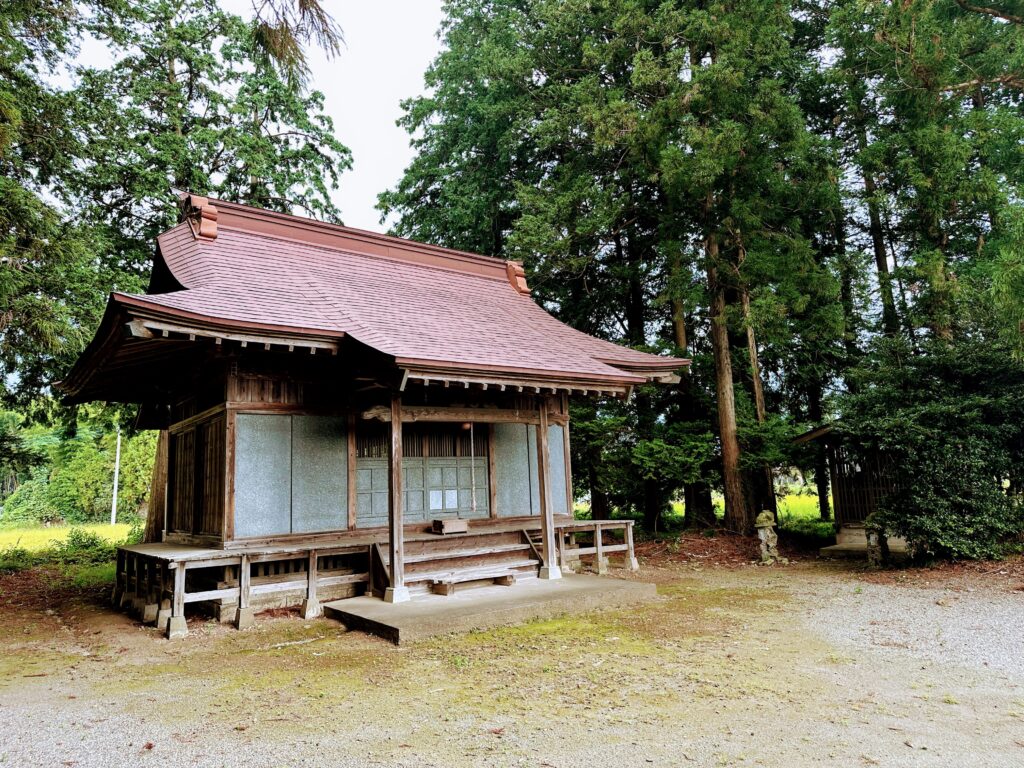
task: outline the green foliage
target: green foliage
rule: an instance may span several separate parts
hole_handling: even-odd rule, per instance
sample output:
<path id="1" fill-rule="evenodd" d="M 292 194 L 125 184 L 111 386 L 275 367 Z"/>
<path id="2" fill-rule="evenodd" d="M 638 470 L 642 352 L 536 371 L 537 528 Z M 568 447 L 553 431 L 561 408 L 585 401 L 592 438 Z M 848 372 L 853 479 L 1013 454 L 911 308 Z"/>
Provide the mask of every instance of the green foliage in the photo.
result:
<path id="1" fill-rule="evenodd" d="M 142 539 L 142 525 L 134 525 L 122 541 L 112 541 L 89 529 L 76 527 L 61 531 L 57 529 L 26 530 L 30 542 L 24 545 L 21 531 L 13 543 L 0 550 L 0 572 L 11 572 L 39 566 L 58 566 L 71 577 L 74 585 L 88 587 L 112 581 L 114 561 L 117 547 L 138 544 Z M 44 531 L 49 537 L 47 546 L 30 543 Z"/>
<path id="2" fill-rule="evenodd" d="M 175 222 L 176 208 L 172 186 L 285 211 L 295 208 L 332 221 L 339 215 L 330 198 L 340 171 L 350 166 L 350 153 L 335 137 L 320 94 L 303 89 L 301 42 L 314 41 L 334 51 L 340 33 L 318 2 L 260 4 L 260 17 L 251 23 L 221 10 L 214 0 L 73 3 L 66 0 L 11 0 L 0 17 L 0 261 L 0 398 L 23 409 L 37 404 L 70 367 L 98 324 L 109 291 L 143 292 L 156 235 Z M 104 70 L 76 64 L 76 48 L 83 36 L 108 47 L 114 63 Z"/>
<path id="3" fill-rule="evenodd" d="M 73 436 L 68 436 L 65 430 L 38 428 L 26 439 L 45 455 L 45 464 L 34 469 L 29 477 L 4 502 L 0 525 L 9 526 L 59 522 L 80 523 L 106 520 L 110 513 L 117 436 L 100 417 L 100 411 L 87 409 L 82 412 Z M 156 443 L 156 433 L 145 432 L 135 435 L 123 435 L 119 487 L 119 519 L 135 520 L 148 495 Z"/>
<path id="4" fill-rule="evenodd" d="M 942 355 L 928 340 L 1001 342 L 1024 350 L 1021 216 L 1024 120 L 1021 111 L 1023 26 L 967 5 L 921 0 L 897 5 L 847 0 L 832 3 L 714 2 L 451 0 L 445 4 L 444 49 L 427 71 L 428 94 L 403 104 L 417 155 L 396 187 L 380 196 L 381 211 L 398 214 L 397 234 L 524 260 L 535 295 L 567 324 L 635 348 L 693 356 L 692 374 L 677 388 L 641 389 L 627 406 L 604 403 L 574 411 L 576 489 L 600 514 L 642 512 L 650 525 L 672 497 L 703 498 L 719 483 L 719 456 L 700 444 L 712 429 L 738 444 L 746 505 L 761 504 L 766 468 L 800 463 L 824 480 L 828 473 L 821 450 L 790 451 L 792 435 L 843 413 L 849 402 L 832 395 L 864 386 L 850 369 L 885 364 L 874 339 L 900 337 L 915 357 Z M 710 338 L 715 322 L 728 327 L 728 352 L 712 363 Z M 732 389 L 737 423 L 715 420 L 716 398 Z M 923 403 L 941 408 L 942 395 L 918 391 Z M 757 376 L 764 389 L 764 414 L 755 405 Z"/>
<path id="5" fill-rule="evenodd" d="M 15 572 L 28 569 L 36 564 L 36 556 L 28 550 L 18 546 L 13 546 L 0 550 L 0 573 L 6 573 Z"/>
<path id="6" fill-rule="evenodd" d="M 34 524 L 48 524 L 58 522 L 63 518 L 60 508 L 54 505 L 49 494 L 46 468 L 33 473 L 32 477 L 23 483 L 4 501 L 0 521 L 3 526 L 22 526 Z"/>
<path id="7" fill-rule="evenodd" d="M 116 551 L 116 546 L 97 534 L 80 528 L 72 528 L 64 539 L 56 542 L 44 559 L 48 562 L 64 565 L 70 565 L 95 564 L 107 562 L 113 559 Z"/>
<path id="8" fill-rule="evenodd" d="M 988 342 L 964 340 L 954 345 L 935 343 L 919 353 L 898 342 L 883 344 L 856 374 L 858 393 L 844 398 L 842 432 L 861 456 L 879 452 L 897 471 L 901 488 L 884 500 L 875 521 L 891 534 L 904 536 L 920 556 L 976 558 L 1000 556 L 1014 536 L 1024 531 L 1021 496 L 1024 462 L 1024 365 L 1014 359 L 1006 347 Z"/>
<path id="9" fill-rule="evenodd" d="M 175 188 L 284 211 L 298 209 L 311 216 L 337 221 L 339 213 L 330 198 L 340 171 L 350 166 L 350 152 L 334 137 L 332 121 L 322 113 L 323 95 L 306 91 L 267 61 L 254 36 L 259 28 L 220 8 L 214 0 L 145 0 L 111 14 L 99 13 L 91 20 L 91 33 L 112 43 L 117 61 L 108 69 L 80 68 L 76 98 L 83 149 L 62 193 L 64 200 L 105 232 L 119 261 L 137 271 L 145 271 L 156 235 L 175 223 Z"/>
<path id="10" fill-rule="evenodd" d="M 907 485 L 885 499 L 875 517 L 875 522 L 892 534 L 904 537 L 917 556 L 965 559 L 983 559 L 1001 556 L 1012 543 L 1012 538 L 1024 531 L 1024 516 L 1020 499 L 1009 496 L 997 476 L 993 476 L 993 463 L 989 445 L 986 441 L 969 436 L 958 441 L 948 439 L 934 444 L 906 447 L 900 454 L 900 469 L 908 475 Z"/>

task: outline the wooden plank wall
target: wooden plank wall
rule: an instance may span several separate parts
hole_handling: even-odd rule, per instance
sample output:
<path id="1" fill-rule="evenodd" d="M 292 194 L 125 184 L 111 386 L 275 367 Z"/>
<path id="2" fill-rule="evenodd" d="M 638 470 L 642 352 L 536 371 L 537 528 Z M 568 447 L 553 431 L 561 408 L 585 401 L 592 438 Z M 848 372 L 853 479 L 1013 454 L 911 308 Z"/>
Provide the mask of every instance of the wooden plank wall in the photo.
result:
<path id="1" fill-rule="evenodd" d="M 226 439 L 226 414 L 219 412 L 207 418 L 178 429 L 172 426 L 169 474 L 168 533 L 221 538 L 223 528 L 226 473 L 225 453 Z"/>

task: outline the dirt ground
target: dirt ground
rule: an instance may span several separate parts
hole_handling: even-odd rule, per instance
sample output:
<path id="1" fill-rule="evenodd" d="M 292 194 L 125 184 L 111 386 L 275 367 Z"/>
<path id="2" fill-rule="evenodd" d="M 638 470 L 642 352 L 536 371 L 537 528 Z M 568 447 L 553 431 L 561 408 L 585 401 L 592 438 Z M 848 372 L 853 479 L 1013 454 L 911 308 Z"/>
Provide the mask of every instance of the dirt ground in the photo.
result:
<path id="1" fill-rule="evenodd" d="M 800 559 L 787 566 L 752 567 L 742 552 L 646 544 L 639 578 L 659 584 L 659 600 L 634 611 L 592 613 L 396 647 L 322 619 L 307 621 L 287 613 L 259 617 L 255 627 L 243 632 L 201 620 L 192 621 L 188 639 L 171 643 L 103 605 L 99 592 L 61 587 L 38 571 L 0 577 L 0 766 L 373 766 L 787 766 L 1024 766 L 1024 566 L 1021 562 L 877 574 L 853 565 Z"/>

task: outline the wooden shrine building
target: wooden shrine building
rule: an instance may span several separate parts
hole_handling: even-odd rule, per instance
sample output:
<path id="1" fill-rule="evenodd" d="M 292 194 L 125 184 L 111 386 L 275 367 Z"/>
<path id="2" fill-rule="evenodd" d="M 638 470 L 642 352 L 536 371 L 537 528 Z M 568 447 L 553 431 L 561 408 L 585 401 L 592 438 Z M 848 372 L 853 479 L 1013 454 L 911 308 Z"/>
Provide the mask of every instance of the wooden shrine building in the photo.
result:
<path id="1" fill-rule="evenodd" d="M 643 353 L 583 334 L 557 321 L 531 299 L 521 265 L 226 202 L 182 195 L 182 222 L 160 236 L 147 295 L 112 294 L 97 334 L 60 386 L 73 404 L 95 400 L 139 404 L 139 427 L 162 430 L 156 477 L 166 476 L 150 501 L 164 516 L 156 542 L 120 549 L 115 599 L 176 636 L 184 635 L 186 603 L 210 604 L 221 617 L 248 624 L 254 607 L 303 601 L 306 616 L 319 614 L 321 601 L 368 593 L 399 603 L 419 590 L 450 591 L 459 583 L 511 583 L 525 577 L 558 578 L 569 556 L 619 551 L 634 565 L 630 527 L 620 521 L 573 522 L 568 399 L 572 396 L 626 397 L 641 382 L 671 382 L 687 361 Z M 569 549 L 579 526 L 597 530 L 591 547 Z M 623 542 L 603 545 L 602 525 L 626 530 Z"/>

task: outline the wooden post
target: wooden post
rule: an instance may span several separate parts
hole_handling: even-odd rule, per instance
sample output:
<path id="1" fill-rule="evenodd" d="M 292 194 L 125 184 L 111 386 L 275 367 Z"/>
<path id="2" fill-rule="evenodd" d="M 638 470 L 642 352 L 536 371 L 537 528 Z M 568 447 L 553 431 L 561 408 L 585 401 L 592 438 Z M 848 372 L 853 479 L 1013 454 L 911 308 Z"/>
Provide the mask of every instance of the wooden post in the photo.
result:
<path id="1" fill-rule="evenodd" d="M 488 472 L 489 516 L 492 519 L 497 519 L 498 513 L 496 498 L 496 476 L 495 449 L 496 445 L 495 424 L 488 424 Z"/>
<path id="2" fill-rule="evenodd" d="M 222 534 L 223 542 L 234 540 L 235 520 L 235 481 L 237 425 L 236 412 L 232 409 L 228 409 L 225 414 L 225 465 L 224 469 L 225 475 L 223 505 Z"/>
<path id="3" fill-rule="evenodd" d="M 354 413 L 349 413 L 347 420 L 347 527 L 351 531 L 357 527 L 357 496 L 356 479 L 357 453 L 356 430 L 356 418 Z"/>
<path id="4" fill-rule="evenodd" d="M 594 528 L 594 543 L 596 551 L 596 570 L 599 575 L 603 575 L 607 573 L 608 565 L 603 549 L 603 539 L 602 526 L 597 523 Z"/>
<path id="5" fill-rule="evenodd" d="M 254 613 L 250 603 L 250 592 L 251 568 L 248 555 L 243 553 L 240 557 L 239 574 L 239 593 L 238 606 L 236 610 L 235 626 L 239 629 L 246 629 L 254 624 Z"/>
<path id="6" fill-rule="evenodd" d="M 130 609 L 132 615 L 141 620 L 144 612 L 145 596 L 145 571 L 146 565 L 145 558 L 135 554 L 133 561 L 133 571 L 134 575 L 133 590 Z"/>
<path id="7" fill-rule="evenodd" d="M 157 617 L 159 605 L 159 583 L 157 578 L 158 570 L 158 564 L 156 558 L 147 558 L 146 565 L 146 575 L 144 596 L 144 600 L 141 619 L 143 623 L 150 624 L 155 623 Z"/>
<path id="8" fill-rule="evenodd" d="M 174 563 L 172 566 L 174 571 L 173 582 L 173 590 L 171 604 L 171 615 L 168 622 L 167 631 L 167 639 L 175 639 L 184 638 L 187 634 L 187 626 L 184 614 L 184 602 L 186 569 L 184 563 Z"/>
<path id="9" fill-rule="evenodd" d="M 318 555 L 317 550 L 313 549 L 309 552 L 307 568 L 307 591 L 306 598 L 302 605 L 302 611 L 304 619 L 311 619 L 321 615 L 321 607 L 318 601 L 317 592 L 318 570 Z"/>
<path id="10" fill-rule="evenodd" d="M 567 513 L 570 518 L 574 518 L 574 496 L 572 480 L 570 439 L 568 415 L 568 408 L 566 404 L 565 409 L 567 418 L 563 428 L 563 449 L 566 485 Z"/>
<path id="11" fill-rule="evenodd" d="M 116 553 L 115 582 L 111 602 L 114 607 L 119 608 L 122 597 L 126 589 L 126 581 L 127 577 L 126 568 L 126 555 L 125 551 L 119 548 Z"/>
<path id="12" fill-rule="evenodd" d="M 537 426 L 538 466 L 538 478 L 542 528 L 542 551 L 543 563 L 538 576 L 544 579 L 557 579 L 562 576 L 561 569 L 555 560 L 556 554 L 555 527 L 554 529 L 549 469 L 550 465 L 550 450 L 548 436 L 548 401 L 542 397 L 539 412 L 539 422 Z"/>
<path id="13" fill-rule="evenodd" d="M 384 592 L 384 601 L 393 603 L 404 602 L 410 599 L 409 591 L 404 582 L 404 551 L 402 461 L 403 456 L 401 406 L 401 399 L 399 395 L 393 395 L 391 400 L 390 415 L 391 439 L 389 445 L 389 558 L 390 584 Z"/>
<path id="14" fill-rule="evenodd" d="M 158 631 L 166 632 L 168 627 L 171 615 L 172 605 L 170 577 L 169 570 L 165 563 L 161 562 L 158 566 L 158 585 L 157 600 L 159 606 L 156 619 L 156 627 Z"/>
<path id="15" fill-rule="evenodd" d="M 628 521 L 626 529 L 627 557 L 627 566 L 630 571 L 639 571 L 639 564 L 637 558 L 635 557 L 633 531 L 633 521 Z"/>
<path id="16" fill-rule="evenodd" d="M 126 607 L 130 608 L 132 600 L 132 586 L 136 554 L 126 551 L 124 553 L 123 565 L 124 573 L 123 588 L 120 593 L 117 607 L 124 609 Z"/>

